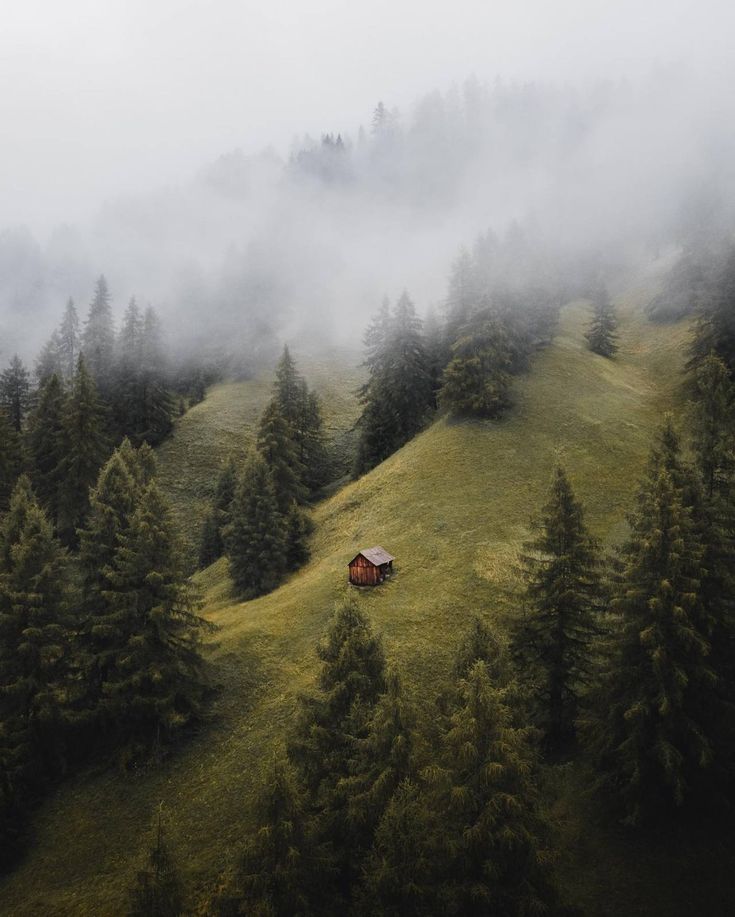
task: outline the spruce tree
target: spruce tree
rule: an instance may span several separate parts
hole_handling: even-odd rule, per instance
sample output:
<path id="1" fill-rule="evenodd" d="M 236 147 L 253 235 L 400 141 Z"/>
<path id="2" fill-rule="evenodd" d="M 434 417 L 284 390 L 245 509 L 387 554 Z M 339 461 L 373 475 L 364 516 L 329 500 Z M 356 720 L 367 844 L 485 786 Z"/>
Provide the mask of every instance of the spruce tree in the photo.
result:
<path id="1" fill-rule="evenodd" d="M 586 337 L 589 347 L 593 352 L 606 357 L 612 357 L 618 350 L 616 333 L 617 323 L 615 312 L 605 285 L 599 285 L 595 290 L 592 297 L 593 309 L 593 316 Z"/>
<path id="2" fill-rule="evenodd" d="M 20 433 L 30 404 L 30 379 L 28 371 L 17 353 L 12 359 L 7 369 L 0 374 L 0 409 L 3 409 L 16 432 Z"/>
<path id="3" fill-rule="evenodd" d="M 329 842 L 332 848 L 336 873 L 335 895 L 342 901 L 349 900 L 363 854 L 364 840 L 348 818 L 350 795 L 349 781 L 360 740 L 367 737 L 371 715 L 385 687 L 385 661 L 381 640 L 373 634 L 368 620 L 353 599 L 338 605 L 326 638 L 318 645 L 318 654 L 322 664 L 318 680 L 318 693 L 302 697 L 300 714 L 295 734 L 287 751 L 309 796 L 313 812 L 317 815 L 317 837 L 320 842 Z"/>
<path id="4" fill-rule="evenodd" d="M 114 724 L 116 731 L 131 749 L 156 749 L 197 717 L 201 710 L 206 688 L 201 650 L 201 633 L 209 627 L 197 613 L 197 602 L 180 563 L 180 554 L 167 504 L 154 481 L 139 492 L 129 526 L 118 535 L 118 543 L 108 575 L 110 586 L 101 592 L 110 612 L 99 626 L 105 627 L 112 651 L 108 654 L 100 701 L 104 720 Z"/>
<path id="5" fill-rule="evenodd" d="M 172 430 L 175 409 L 174 400 L 167 387 L 166 357 L 164 352 L 160 322 L 154 309 L 149 305 L 143 314 L 142 335 L 142 361 L 141 365 L 142 387 L 142 426 L 137 439 L 157 446 Z"/>
<path id="6" fill-rule="evenodd" d="M 8 419 L 3 409 L 0 407 L 0 517 L 7 510 L 11 494 L 23 466 L 23 456 L 21 438 Z"/>
<path id="7" fill-rule="evenodd" d="M 4 520 L 0 537 L 2 541 L 2 561 L 0 565 L 0 769 L 5 800 L 18 799 L 30 788 L 38 787 L 56 763 L 61 735 L 65 692 L 63 667 L 69 646 L 69 592 L 66 557 L 55 538 L 50 524 L 36 501 L 27 478 L 22 478 L 14 490 L 10 509 Z"/>
<path id="8" fill-rule="evenodd" d="M 419 917 L 442 912 L 438 900 L 438 866 L 444 863 L 442 852 L 437 849 L 437 827 L 433 819 L 427 794 L 414 782 L 406 780 L 398 788 L 391 798 L 377 828 L 373 845 L 365 861 L 362 881 L 356 893 L 357 902 L 355 912 L 362 917 Z"/>
<path id="9" fill-rule="evenodd" d="M 460 416 L 497 417 L 509 406 L 513 351 L 505 329 L 497 317 L 485 312 L 476 316 L 471 324 L 464 327 L 459 337 L 451 347 L 451 358 L 444 371 L 439 396 L 440 406 Z"/>
<path id="10" fill-rule="evenodd" d="M 434 793 L 429 804 L 441 813 L 441 845 L 446 858 L 433 864 L 440 882 L 439 895 L 441 913 L 462 915 L 553 913 L 558 904 L 558 896 L 546 865 L 542 842 L 543 834 L 533 776 L 535 763 L 528 730 L 515 727 L 506 691 L 492 685 L 486 664 L 478 660 L 458 688 L 458 701 L 442 743 L 440 766 L 430 773 Z"/>
<path id="11" fill-rule="evenodd" d="M 318 902 L 310 903 L 311 892 L 318 887 L 316 880 L 323 865 L 309 828 L 309 814 L 303 790 L 287 762 L 276 761 L 258 803 L 257 821 L 258 829 L 248 839 L 238 870 L 240 890 L 237 913 L 278 917 L 304 917 L 322 912 Z"/>
<path id="12" fill-rule="evenodd" d="M 89 490 L 95 483 L 100 468 L 108 455 L 108 443 L 106 433 L 106 416 L 93 379 L 86 369 L 84 360 L 81 356 L 67 401 L 63 421 L 64 445 L 64 456 L 59 467 L 61 486 L 59 501 L 59 531 L 67 544 L 76 543 L 76 530 L 84 518 L 89 506 Z"/>
<path id="13" fill-rule="evenodd" d="M 37 359 L 34 372 L 39 385 L 43 386 L 53 375 L 62 376 L 62 366 L 60 352 L 60 344 L 59 333 L 55 330 L 49 339 L 43 347 Z"/>
<path id="14" fill-rule="evenodd" d="M 200 543 L 199 562 L 201 567 L 205 567 L 217 560 L 225 553 L 225 546 L 223 532 L 231 524 L 231 505 L 234 498 L 237 481 L 237 474 L 234 462 L 230 457 L 219 476 L 212 508 L 205 518 L 202 530 Z"/>
<path id="15" fill-rule="evenodd" d="M 70 298 L 67 303 L 58 333 L 59 358 L 62 376 L 65 383 L 70 383 L 76 370 L 79 355 L 81 351 L 81 339 L 78 314 L 73 300 Z"/>
<path id="16" fill-rule="evenodd" d="M 78 643 L 78 666 L 82 674 L 80 681 L 84 696 L 80 699 L 83 715 L 96 722 L 103 709 L 103 686 L 121 648 L 121 638 L 118 623 L 118 614 L 112 603 L 112 577 L 114 573 L 113 565 L 121 537 L 128 531 L 141 489 L 141 483 L 134 472 L 133 459 L 126 453 L 130 446 L 127 439 L 112 455 L 99 472 L 96 484 L 89 492 L 89 507 L 84 528 L 79 530 L 79 562 L 82 584 L 82 618 Z"/>
<path id="17" fill-rule="evenodd" d="M 303 502 L 306 496 L 306 489 L 303 484 L 304 469 L 299 460 L 293 430 L 283 413 L 280 402 L 274 398 L 266 408 L 261 417 L 257 437 L 257 448 L 270 469 L 281 514 L 287 514 L 294 502 Z"/>
<path id="18" fill-rule="evenodd" d="M 277 586 L 285 570 L 286 533 L 283 518 L 279 508 L 271 471 L 259 453 L 253 452 L 245 466 L 239 479 L 231 507 L 232 520 L 225 532 L 225 539 L 232 577 L 238 594 L 244 599 L 250 599 L 271 591 Z"/>
<path id="19" fill-rule="evenodd" d="M 707 709 L 716 696 L 716 676 L 710 663 L 712 621 L 701 594 L 703 547 L 700 527 L 693 515 L 692 495 L 697 484 L 680 458 L 678 440 L 668 421 L 655 445 L 630 523 L 632 532 L 622 552 L 623 567 L 612 605 L 619 622 L 610 639 L 607 663 L 584 723 L 587 740 L 602 776 L 601 785 L 613 793 L 631 824 L 669 814 L 698 794 L 707 780 L 713 754 L 711 737 L 703 727 Z"/>
<path id="20" fill-rule="evenodd" d="M 573 736 L 581 689 L 588 684 L 591 671 L 591 646 L 597 630 L 595 621 L 600 595 L 597 548 L 585 525 L 582 506 L 576 499 L 563 468 L 559 465 L 554 472 L 549 498 L 543 510 L 536 538 L 525 545 L 525 553 L 522 558 L 526 588 L 524 612 L 514 626 L 511 648 L 521 683 L 528 688 L 535 718 L 552 748 Z"/>
<path id="21" fill-rule="evenodd" d="M 65 396 L 59 376 L 52 374 L 41 389 L 37 404 L 30 418 L 27 438 L 28 448 L 36 494 L 48 513 L 52 522 L 56 524 L 59 514 L 59 505 L 62 482 L 61 471 L 65 450 L 64 424 Z"/>
<path id="22" fill-rule="evenodd" d="M 430 413 L 434 399 L 430 366 L 424 344 L 421 322 L 408 295 L 404 291 L 392 313 L 386 300 L 366 332 L 364 340 L 367 352 L 365 364 L 369 374 L 368 380 L 358 393 L 364 409 L 357 423 L 360 434 L 354 472 L 360 474 L 372 468 L 402 446 L 422 428 Z"/>
<path id="23" fill-rule="evenodd" d="M 87 368 L 96 383 L 104 393 L 108 392 L 112 379 L 115 351 L 115 338 L 113 320 L 108 287 L 104 276 L 100 276 L 97 281 L 94 296 L 90 306 L 82 337 L 82 350 Z"/>
<path id="24" fill-rule="evenodd" d="M 735 389 L 723 360 L 712 352 L 695 368 L 692 390 L 695 399 L 691 413 L 691 433 L 698 469 L 702 479 L 706 496 L 710 499 L 729 491 L 735 466 Z"/>
<path id="25" fill-rule="evenodd" d="M 401 682 L 396 672 L 389 672 L 385 691 L 379 698 L 371 714 L 365 735 L 357 740 L 354 756 L 345 786 L 349 794 L 349 817 L 358 845 L 367 848 L 373 839 L 374 833 L 392 797 L 402 782 L 410 778 L 415 770 L 414 745 L 415 713 L 402 695 Z"/>
<path id="26" fill-rule="evenodd" d="M 136 882 L 131 892 L 128 917 L 179 917 L 184 911 L 182 886 L 173 856 L 165 839 L 162 811 L 160 806 L 152 830 L 152 841 L 147 854 L 145 867 L 138 872 Z"/>

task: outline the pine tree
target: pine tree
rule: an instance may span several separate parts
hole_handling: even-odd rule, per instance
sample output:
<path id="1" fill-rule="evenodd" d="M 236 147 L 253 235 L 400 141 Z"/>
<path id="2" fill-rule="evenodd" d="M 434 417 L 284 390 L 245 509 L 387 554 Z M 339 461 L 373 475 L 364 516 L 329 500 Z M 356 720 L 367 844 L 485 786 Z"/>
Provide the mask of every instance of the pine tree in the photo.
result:
<path id="1" fill-rule="evenodd" d="M 212 509 L 205 518 L 200 543 L 199 562 L 201 567 L 205 567 L 217 560 L 225 553 L 225 546 L 223 532 L 231 523 L 231 513 L 230 509 L 234 498 L 237 481 L 237 475 L 234 461 L 229 459 L 219 476 Z"/>
<path id="2" fill-rule="evenodd" d="M 59 514 L 59 502 L 62 483 L 61 470 L 65 450 L 64 427 L 65 397 L 59 376 L 52 374 L 41 389 L 36 407 L 30 416 L 27 441 L 36 493 L 49 515 L 52 523 L 56 524 Z"/>
<path id="3" fill-rule="evenodd" d="M 710 664 L 717 677 L 715 697 L 711 698 L 706 711 L 708 721 L 705 728 L 713 743 L 713 774 L 710 779 L 714 794 L 719 787 L 730 783 L 735 772 L 735 629 L 735 388 L 721 359 L 712 353 L 695 369 L 692 390 L 694 398 L 691 415 L 691 429 L 695 463 L 702 485 L 702 502 L 694 507 L 702 540 L 703 555 L 700 571 L 700 596 L 712 625 L 709 640 L 711 647 Z"/>
<path id="4" fill-rule="evenodd" d="M 703 359 L 700 365 L 694 371 L 693 390 L 695 401 L 691 416 L 692 426 L 691 433 L 699 472 L 702 478 L 706 496 L 710 499 L 728 489 L 735 469 L 735 389 L 723 360 L 713 353 Z"/>
<path id="5" fill-rule="evenodd" d="M 137 439 L 157 446 L 172 430 L 175 409 L 174 400 L 166 385 L 166 360 L 162 340 L 160 322 L 154 309 L 149 305 L 143 315 L 142 338 L 142 382 L 143 386 L 142 409 L 142 428 Z"/>
<path id="6" fill-rule="evenodd" d="M 105 720 L 114 724 L 117 731 L 134 748 L 156 748 L 197 717 L 201 710 L 206 690 L 206 682 L 200 649 L 202 632 L 209 627 L 197 613 L 197 602 L 180 563 L 180 555 L 167 504 L 154 481 L 139 493 L 129 527 L 120 534 L 109 574 L 110 587 L 102 593 L 110 609 L 104 625 L 115 642 L 102 686 L 101 704 Z"/>
<path id="7" fill-rule="evenodd" d="M 304 917 L 321 909 L 310 905 L 310 892 L 316 885 L 316 879 L 323 865 L 310 834 L 308 823 L 309 817 L 303 791 L 289 765 L 283 761 L 276 761 L 270 778 L 260 797 L 257 817 L 258 829 L 248 840 L 237 872 L 241 890 L 237 913 L 275 917 Z"/>
<path id="8" fill-rule="evenodd" d="M 82 349 L 86 366 L 101 391 L 106 393 L 112 380 L 115 350 L 115 335 L 108 287 L 104 276 L 100 276 L 97 282 L 93 299 L 90 306 L 82 338 Z"/>
<path id="9" fill-rule="evenodd" d="M 486 311 L 478 314 L 470 325 L 463 328 L 460 336 L 451 347 L 451 358 L 444 371 L 439 398 L 440 406 L 460 416 L 497 417 L 510 405 L 510 389 L 514 355 L 506 330 L 497 317 Z"/>
<path id="10" fill-rule="evenodd" d="M 590 348 L 593 352 L 606 357 L 612 357 L 617 351 L 616 335 L 617 321 L 614 308 L 612 304 L 607 290 L 604 285 L 599 285 L 595 290 L 592 297 L 593 307 L 593 316 L 586 337 Z"/>
<path id="11" fill-rule="evenodd" d="M 3 409 L 0 407 L 0 517 L 7 510 L 12 492 L 23 465 L 23 456 L 20 436 L 9 421 Z"/>
<path id="12" fill-rule="evenodd" d="M 49 339 L 43 347 L 36 361 L 35 372 L 35 376 L 40 386 L 42 386 L 54 375 L 61 377 L 62 373 L 62 368 L 60 352 L 60 344 L 59 333 L 55 330 Z"/>
<path id="13" fill-rule="evenodd" d="M 386 691 L 379 698 L 371 714 L 365 736 L 358 739 L 351 767 L 351 773 L 344 784 L 349 794 L 349 818 L 359 843 L 364 849 L 368 847 L 392 797 L 402 783 L 413 775 L 414 767 L 414 745 L 415 713 L 403 697 L 400 680 L 396 672 L 390 672 L 387 677 Z"/>
<path id="14" fill-rule="evenodd" d="M 441 846 L 445 851 L 445 859 L 432 864 L 441 883 L 439 894 L 442 913 L 460 915 L 553 913 L 559 901 L 546 865 L 542 844 L 543 831 L 533 779 L 534 759 L 528 729 L 515 728 L 505 690 L 492 685 L 485 663 L 478 661 L 458 687 L 458 702 L 443 740 L 440 766 L 430 773 L 434 796 L 430 802 L 441 815 Z"/>
<path id="15" fill-rule="evenodd" d="M 271 472 L 262 457 L 256 452 L 251 455 L 240 477 L 231 506 L 232 520 L 225 533 L 225 538 L 232 576 L 238 594 L 246 599 L 256 597 L 272 590 L 278 585 L 285 568 L 285 533 L 283 519 L 279 508 Z"/>
<path id="16" fill-rule="evenodd" d="M 691 355 L 688 368 L 694 371 L 712 352 L 720 357 L 726 366 L 731 377 L 735 376 L 735 246 L 731 245 L 723 258 L 710 289 L 700 302 L 691 349 Z"/>
<path id="17" fill-rule="evenodd" d="M 75 373 L 81 348 L 81 339 L 78 316 L 74 302 L 70 297 L 67 303 L 58 334 L 59 358 L 63 380 L 67 383 L 71 382 Z"/>
<path id="18" fill-rule="evenodd" d="M 373 847 L 366 858 L 362 883 L 357 892 L 356 913 L 365 917 L 421 917 L 442 912 L 437 899 L 437 865 L 442 863 L 441 854 L 436 848 L 436 825 L 432 823 L 432 817 L 427 796 L 415 782 L 406 779 L 398 788 L 391 798 L 376 831 Z"/>
<path id="19" fill-rule="evenodd" d="M 89 506 L 89 490 L 95 483 L 100 468 L 108 455 L 106 431 L 106 416 L 93 379 L 87 371 L 84 359 L 80 357 L 76 374 L 68 397 L 63 421 L 64 435 L 64 457 L 59 467 L 62 482 L 59 500 L 59 531 L 67 545 L 76 543 L 76 530 L 84 518 Z"/>
<path id="20" fill-rule="evenodd" d="M 274 399 L 269 404 L 261 416 L 257 438 L 257 447 L 270 470 L 280 511 L 284 515 L 289 512 L 293 503 L 303 502 L 306 496 L 306 489 L 303 484 L 304 471 L 297 454 L 297 446 L 294 440 L 293 429 L 282 412 L 282 408 L 278 400 Z"/>
<path id="21" fill-rule="evenodd" d="M 408 294 L 403 292 L 392 314 L 386 300 L 368 328 L 364 338 L 367 354 L 365 363 L 369 374 L 368 380 L 358 393 L 364 409 L 357 424 L 360 433 L 355 464 L 355 474 L 363 473 L 376 465 L 402 446 L 423 427 L 431 411 L 434 398 L 429 360 L 425 350 L 420 321 Z"/>
<path id="22" fill-rule="evenodd" d="M 287 346 L 285 348 L 277 366 L 272 400 L 263 416 L 261 424 L 261 437 L 282 444 L 285 437 L 288 441 L 288 446 L 277 449 L 282 461 L 287 462 L 296 480 L 294 497 L 302 502 L 326 483 L 327 466 L 321 407 L 318 397 L 312 392 L 299 372 Z M 285 492 L 291 492 L 291 486 L 286 482 Z"/>
<path id="23" fill-rule="evenodd" d="M 66 557 L 55 538 L 49 523 L 34 497 L 27 478 L 21 478 L 13 493 L 10 510 L 4 520 L 0 537 L 2 544 L 2 562 L 0 566 L 0 772 L 3 776 L 0 792 L 6 806 L 14 799 L 22 805 L 23 795 L 39 785 L 56 762 L 64 698 L 63 666 L 69 642 L 68 622 L 69 596 Z"/>
<path id="24" fill-rule="evenodd" d="M 0 374 L 0 409 L 3 409 L 16 432 L 20 433 L 30 404 L 30 382 L 29 373 L 16 353 L 12 359 L 7 369 Z"/>
<path id="25" fill-rule="evenodd" d="M 184 911 L 182 886 L 175 863 L 165 838 L 163 823 L 162 810 L 160 806 L 152 830 L 152 842 L 147 855 L 146 867 L 138 872 L 136 883 L 131 893 L 128 917 L 179 917 Z"/>
<path id="26" fill-rule="evenodd" d="M 708 704 L 715 698 L 716 678 L 709 661 L 711 622 L 701 596 L 702 542 L 690 495 L 696 491 L 696 481 L 680 459 L 678 440 L 668 421 L 655 445 L 630 523 L 632 532 L 623 552 L 623 568 L 612 606 L 620 621 L 610 640 L 607 665 L 584 723 L 587 741 L 603 776 L 601 783 L 619 799 L 631 824 L 669 812 L 684 804 L 706 780 L 712 757 L 712 740 L 702 727 Z"/>
<path id="27" fill-rule="evenodd" d="M 320 842 L 329 842 L 333 850 L 337 884 L 335 894 L 344 901 L 349 898 L 362 855 L 362 845 L 348 818 L 350 793 L 348 781 L 359 741 L 367 736 L 371 714 L 385 688 L 385 661 L 381 640 L 373 634 L 368 620 L 353 599 L 338 605 L 326 637 L 317 649 L 322 665 L 318 680 L 318 694 L 302 697 L 300 714 L 294 738 L 289 745 L 288 753 L 307 792 L 314 812 L 318 815 L 317 837 Z"/>
<path id="28" fill-rule="evenodd" d="M 525 610 L 515 625 L 512 640 L 512 652 L 521 682 L 528 686 L 536 721 L 553 748 L 573 736 L 581 689 L 588 684 L 591 672 L 591 646 L 597 630 L 595 618 L 600 596 L 597 548 L 584 523 L 582 506 L 576 499 L 563 468 L 559 465 L 555 471 L 548 501 L 544 507 L 536 538 L 525 546 L 523 564 L 526 583 Z"/>
<path id="29" fill-rule="evenodd" d="M 79 530 L 79 564 L 82 582 L 82 605 L 83 615 L 78 644 L 78 665 L 82 674 L 81 682 L 85 695 L 81 703 L 85 715 L 95 720 L 102 711 L 103 699 L 103 686 L 121 650 L 119 615 L 112 598 L 115 559 L 122 538 L 129 530 L 142 490 L 147 484 L 135 452 L 126 439 L 100 470 L 96 484 L 89 494 L 90 508 L 83 528 Z"/>

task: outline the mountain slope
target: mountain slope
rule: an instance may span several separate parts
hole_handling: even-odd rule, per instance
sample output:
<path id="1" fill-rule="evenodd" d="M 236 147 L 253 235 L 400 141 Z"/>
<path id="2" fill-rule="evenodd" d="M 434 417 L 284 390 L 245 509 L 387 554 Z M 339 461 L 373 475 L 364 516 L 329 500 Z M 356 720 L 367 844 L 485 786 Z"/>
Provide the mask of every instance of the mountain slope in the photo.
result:
<path id="1" fill-rule="evenodd" d="M 193 898 L 202 897 L 219 872 L 230 866 L 243 836 L 252 799 L 294 717 L 299 692 L 311 686 L 317 668 L 313 647 L 324 631 L 334 602 L 346 588 L 346 564 L 359 548 L 379 543 L 396 556 L 396 576 L 380 589 L 359 592 L 359 598 L 384 636 L 388 658 L 402 672 L 407 688 L 418 697 L 430 697 L 439 687 L 457 640 L 470 615 L 477 611 L 501 628 L 514 609 L 515 557 L 545 494 L 554 462 L 563 460 L 579 497 L 586 503 L 590 527 L 608 546 L 624 536 L 625 517 L 657 423 L 675 400 L 687 326 L 652 326 L 640 317 L 640 305 L 652 295 L 648 280 L 617 298 L 621 319 L 621 353 L 612 362 L 587 352 L 582 338 L 589 311 L 583 303 L 565 307 L 555 343 L 537 358 L 530 374 L 517 382 L 517 405 L 502 422 L 459 422 L 442 419 L 364 478 L 348 485 L 317 507 L 312 561 L 273 594 L 245 604 L 232 601 L 225 560 L 198 576 L 206 597 L 206 615 L 220 627 L 210 654 L 223 687 L 209 724 L 158 771 L 79 777 L 48 800 L 36 819 L 36 836 L 27 860 L 0 888 L 0 912 L 10 914 L 124 914 L 125 893 L 134 876 L 150 817 L 160 800 L 166 805 L 169 832 Z M 621 874 L 601 867 L 594 856 L 606 857 L 606 836 L 596 836 L 594 852 L 584 850 L 585 815 L 573 777 L 554 811 L 573 828 L 558 828 L 569 896 L 593 907 L 591 913 L 683 913 L 676 884 L 644 880 L 639 883 L 622 871 L 660 870 L 622 859 Z M 169 481 L 185 480 L 185 449 L 173 447 L 161 455 Z M 210 400 L 199 406 L 198 437 L 205 442 L 219 422 Z M 588 872 L 584 881 L 576 875 L 580 861 Z M 181 492 L 180 514 L 188 497 Z"/>

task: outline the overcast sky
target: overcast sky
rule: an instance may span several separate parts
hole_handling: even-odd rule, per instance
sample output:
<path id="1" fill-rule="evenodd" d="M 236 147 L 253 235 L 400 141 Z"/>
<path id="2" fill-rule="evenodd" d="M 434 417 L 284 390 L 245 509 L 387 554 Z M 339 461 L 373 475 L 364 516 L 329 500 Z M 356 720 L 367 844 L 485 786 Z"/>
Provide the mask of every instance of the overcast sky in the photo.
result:
<path id="1" fill-rule="evenodd" d="M 473 74 L 480 78 L 580 80 L 635 76 L 659 65 L 682 62 L 711 78 L 727 81 L 735 23 L 735 5 L 729 0 L 463 0 L 259 0 L 0 0 L 0 225 L 22 222 L 41 232 L 57 222 L 81 220 L 105 198 L 129 190 L 143 190 L 187 178 L 204 163 L 233 148 L 255 151 L 272 142 L 284 154 L 296 133 L 354 129 L 369 116 L 378 98 L 401 107 L 432 88 L 444 88 Z"/>

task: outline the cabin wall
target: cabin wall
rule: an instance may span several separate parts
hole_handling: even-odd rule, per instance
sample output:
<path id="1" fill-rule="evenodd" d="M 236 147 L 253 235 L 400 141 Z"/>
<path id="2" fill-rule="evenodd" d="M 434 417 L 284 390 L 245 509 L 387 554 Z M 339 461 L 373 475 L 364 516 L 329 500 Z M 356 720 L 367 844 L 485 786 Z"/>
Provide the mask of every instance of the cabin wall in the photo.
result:
<path id="1" fill-rule="evenodd" d="M 359 557 L 349 566 L 350 578 L 350 582 L 356 585 L 375 585 L 381 580 L 381 574 L 379 568 L 369 563 L 366 559 Z"/>

